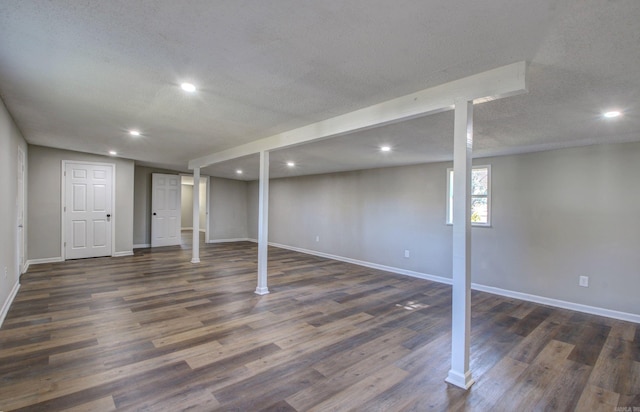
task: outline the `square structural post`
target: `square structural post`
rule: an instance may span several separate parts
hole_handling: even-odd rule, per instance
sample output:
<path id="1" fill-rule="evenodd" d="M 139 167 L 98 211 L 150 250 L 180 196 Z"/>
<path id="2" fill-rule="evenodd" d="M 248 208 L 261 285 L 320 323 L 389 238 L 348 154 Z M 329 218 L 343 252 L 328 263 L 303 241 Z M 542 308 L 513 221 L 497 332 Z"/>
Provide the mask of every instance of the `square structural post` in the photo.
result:
<path id="1" fill-rule="evenodd" d="M 269 192 L 269 151 L 260 151 L 260 168 L 258 218 L 259 222 L 258 235 L 258 284 L 255 293 L 262 295 L 269 293 L 267 285 L 267 272 L 268 250 L 268 214 Z"/>
<path id="2" fill-rule="evenodd" d="M 467 390 L 474 382 L 469 369 L 470 329 L 470 296 L 471 274 L 471 185 L 472 163 L 473 129 L 473 101 L 457 100 L 455 104 L 454 137 L 454 174 L 453 197 L 453 270 L 452 295 L 452 340 L 451 367 L 446 382 Z"/>
<path id="3" fill-rule="evenodd" d="M 200 181 L 200 167 L 196 167 L 193 171 L 193 216 L 192 220 L 193 224 L 192 257 L 191 263 L 200 263 L 199 254 L 199 227 L 200 205 L 199 197 L 200 193 L 199 189 Z"/>

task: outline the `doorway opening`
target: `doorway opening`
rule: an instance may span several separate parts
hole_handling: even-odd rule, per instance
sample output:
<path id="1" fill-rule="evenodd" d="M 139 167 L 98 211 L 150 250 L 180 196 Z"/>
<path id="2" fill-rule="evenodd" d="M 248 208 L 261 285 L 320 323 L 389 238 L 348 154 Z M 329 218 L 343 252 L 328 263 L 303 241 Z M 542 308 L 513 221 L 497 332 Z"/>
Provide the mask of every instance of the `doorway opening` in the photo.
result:
<path id="1" fill-rule="evenodd" d="M 200 176 L 199 193 L 199 228 L 193 228 L 193 194 L 194 186 L 193 175 L 181 175 L 181 246 L 184 248 L 190 248 L 193 241 L 193 231 L 198 230 L 201 245 L 208 242 L 209 236 L 209 176 Z"/>
<path id="2" fill-rule="evenodd" d="M 185 248 L 191 248 L 194 229 L 200 233 L 200 243 L 206 243 L 209 238 L 209 189 L 209 176 L 201 176 L 199 188 L 199 224 L 197 228 L 193 228 L 193 176 L 185 174 L 174 174 L 152 173 L 151 220 L 151 247 L 170 246 L 181 246 Z"/>

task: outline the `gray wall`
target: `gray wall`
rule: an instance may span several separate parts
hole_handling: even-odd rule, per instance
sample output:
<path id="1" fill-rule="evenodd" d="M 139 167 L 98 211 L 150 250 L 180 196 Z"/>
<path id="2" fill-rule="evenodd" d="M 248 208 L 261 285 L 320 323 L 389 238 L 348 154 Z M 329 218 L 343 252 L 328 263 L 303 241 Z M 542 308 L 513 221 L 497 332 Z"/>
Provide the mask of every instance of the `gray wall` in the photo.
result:
<path id="1" fill-rule="evenodd" d="M 177 172 L 164 169 L 153 168 L 136 165 L 134 175 L 133 233 L 133 245 L 149 245 L 151 242 L 151 202 L 152 180 L 152 173 L 177 174 Z"/>
<path id="2" fill-rule="evenodd" d="M 640 315 L 640 300 L 637 295 L 640 285 L 640 214 L 637 209 L 640 202 L 640 142 L 585 147 L 475 160 L 475 164 L 492 164 L 492 228 L 472 228 L 472 281 L 483 285 Z M 451 277 L 451 226 L 445 225 L 445 200 L 446 170 L 452 163 L 437 163 L 424 165 L 271 180 L 270 185 L 269 241 L 442 277 Z M 247 190 L 249 237 L 257 237 L 257 182 L 251 182 Z M 579 275 L 590 276 L 590 288 L 578 287 Z M 410 259 L 403 258 L 405 248 L 411 251 Z"/>
<path id="3" fill-rule="evenodd" d="M 259 186 L 257 181 L 247 182 L 246 192 L 247 206 L 246 204 L 247 212 L 247 232 L 249 239 L 256 240 L 258 239 L 258 227 L 259 223 L 258 218 Z M 270 205 L 274 202 L 270 197 Z M 270 180 L 270 184 L 276 181 L 274 180 Z"/>
<path id="4" fill-rule="evenodd" d="M 640 187 L 637 180 L 640 175 L 640 143 L 601 145 L 481 160 L 492 165 L 493 203 L 493 229 L 475 229 L 473 258 L 474 281 L 482 284 L 640 315 L 640 300 L 637 292 L 640 288 Z M 589 288 L 578 287 L 579 275 L 590 276 Z"/>
<path id="5" fill-rule="evenodd" d="M 28 167 L 28 149 L 27 144 L 2 101 L 0 101 L 0 234 L 0 311 L 7 305 L 10 293 L 19 281 L 20 270 L 17 260 L 17 210 L 16 206 L 17 192 L 17 159 L 18 147 L 22 148 L 25 154 L 25 167 Z M 28 210 L 25 202 L 25 213 Z M 25 222 L 29 215 L 26 213 Z M 7 275 L 5 277 L 5 266 Z"/>
<path id="6" fill-rule="evenodd" d="M 193 224 L 193 185 L 182 184 L 181 187 L 181 228 L 192 228 Z"/>
<path id="7" fill-rule="evenodd" d="M 102 156 L 38 146 L 29 146 L 28 214 L 29 218 L 28 239 L 29 248 L 28 255 L 29 259 L 38 259 L 57 258 L 61 257 L 61 174 L 62 160 L 68 160 L 92 162 L 112 163 L 116 165 L 116 209 L 114 214 L 115 224 L 115 238 L 114 253 L 132 251 L 133 239 L 134 169 L 134 161 L 113 157 Z"/>
<path id="8" fill-rule="evenodd" d="M 247 182 L 213 177 L 210 180 L 210 240 L 240 239 L 244 239 L 248 237 L 247 226 Z"/>

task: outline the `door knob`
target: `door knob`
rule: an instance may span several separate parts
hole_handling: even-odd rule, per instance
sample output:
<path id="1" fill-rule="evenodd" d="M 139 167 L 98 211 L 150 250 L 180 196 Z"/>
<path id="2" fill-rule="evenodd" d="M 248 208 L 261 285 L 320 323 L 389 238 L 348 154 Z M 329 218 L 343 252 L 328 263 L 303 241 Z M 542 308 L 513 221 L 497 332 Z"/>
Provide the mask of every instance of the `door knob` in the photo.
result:
<path id="1" fill-rule="evenodd" d="M 153 215 L 156 216 L 156 212 L 153 212 Z"/>
<path id="2" fill-rule="evenodd" d="M 107 214 L 106 217 L 109 218 L 111 217 L 111 214 Z"/>

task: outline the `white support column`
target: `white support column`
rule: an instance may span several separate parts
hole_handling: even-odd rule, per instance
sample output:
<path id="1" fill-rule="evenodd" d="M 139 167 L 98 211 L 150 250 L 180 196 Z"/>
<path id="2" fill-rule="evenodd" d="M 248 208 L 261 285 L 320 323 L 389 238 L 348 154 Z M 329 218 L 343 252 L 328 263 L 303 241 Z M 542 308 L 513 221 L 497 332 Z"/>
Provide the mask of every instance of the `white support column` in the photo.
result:
<path id="1" fill-rule="evenodd" d="M 259 217 L 258 240 L 258 284 L 255 293 L 261 295 L 268 294 L 267 281 L 268 240 L 268 214 L 269 192 L 269 151 L 260 151 L 260 158 L 259 199 Z"/>
<path id="2" fill-rule="evenodd" d="M 200 263 L 199 254 L 199 229 L 200 203 L 199 199 L 200 193 L 200 167 L 195 167 L 193 171 L 193 231 L 192 258 L 191 263 Z"/>
<path id="3" fill-rule="evenodd" d="M 447 382 L 467 390 L 474 383 L 469 366 L 470 328 L 470 296 L 471 274 L 471 225 L 470 221 L 471 211 L 471 185 L 472 163 L 473 129 L 473 101 L 457 100 L 455 104 L 454 139 L 454 175 L 453 198 L 453 296 L 452 303 L 452 355 L 451 368 L 446 379 Z"/>

